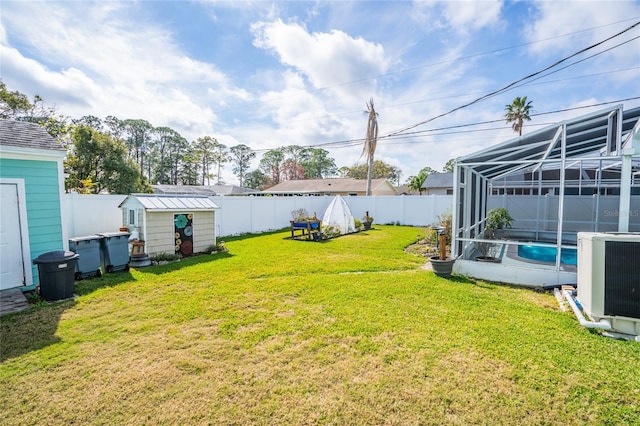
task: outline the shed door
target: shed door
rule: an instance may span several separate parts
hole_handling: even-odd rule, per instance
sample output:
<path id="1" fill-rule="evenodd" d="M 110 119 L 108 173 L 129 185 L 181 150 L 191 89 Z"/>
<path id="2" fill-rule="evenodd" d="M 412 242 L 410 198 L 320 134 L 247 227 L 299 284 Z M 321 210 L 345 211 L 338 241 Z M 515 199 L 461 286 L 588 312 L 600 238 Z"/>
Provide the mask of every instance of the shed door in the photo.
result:
<path id="1" fill-rule="evenodd" d="M 192 220 L 193 216 L 191 213 L 174 214 L 175 242 L 175 252 L 183 255 L 184 256 L 188 256 L 193 254 L 193 224 Z"/>
<path id="2" fill-rule="evenodd" d="M 0 184 L 0 290 L 16 287 L 24 285 L 24 269 L 23 252 L 20 221 L 20 212 L 18 200 L 18 192 L 16 184 Z"/>

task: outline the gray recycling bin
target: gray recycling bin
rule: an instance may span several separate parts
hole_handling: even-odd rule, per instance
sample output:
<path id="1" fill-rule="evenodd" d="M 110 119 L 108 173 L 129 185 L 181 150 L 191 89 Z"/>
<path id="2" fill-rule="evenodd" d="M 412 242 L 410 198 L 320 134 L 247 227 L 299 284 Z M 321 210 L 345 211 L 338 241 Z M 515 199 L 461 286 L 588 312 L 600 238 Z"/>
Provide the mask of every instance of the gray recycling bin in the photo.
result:
<path id="1" fill-rule="evenodd" d="M 129 246 L 128 239 L 131 233 L 125 232 L 98 233 L 98 236 L 102 237 L 100 241 L 102 264 L 105 272 L 110 273 L 121 270 L 128 271 L 129 269 Z"/>
<path id="2" fill-rule="evenodd" d="M 74 293 L 74 277 L 76 262 L 79 257 L 79 255 L 70 251 L 59 250 L 45 253 L 38 256 L 32 262 L 38 266 L 40 285 L 40 296 L 48 301 L 52 301 L 70 298 Z"/>
<path id="3" fill-rule="evenodd" d="M 69 238 L 69 249 L 80 256 L 76 263 L 75 274 L 75 279 L 80 280 L 84 278 L 96 276 L 100 277 L 102 273 L 100 269 L 101 262 L 100 251 L 100 241 L 102 237 L 98 235 L 90 235 L 88 236 Z"/>

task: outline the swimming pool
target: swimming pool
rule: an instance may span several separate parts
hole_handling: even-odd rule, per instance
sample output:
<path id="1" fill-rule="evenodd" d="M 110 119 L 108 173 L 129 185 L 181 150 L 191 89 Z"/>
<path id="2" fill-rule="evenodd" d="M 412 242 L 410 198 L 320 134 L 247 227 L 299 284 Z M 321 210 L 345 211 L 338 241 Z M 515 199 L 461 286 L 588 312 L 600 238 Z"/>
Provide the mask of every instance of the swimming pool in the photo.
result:
<path id="1" fill-rule="evenodd" d="M 543 246 L 521 245 L 518 248 L 518 256 L 524 258 L 544 262 L 556 262 L 557 247 L 553 246 Z M 577 248 L 561 248 L 561 263 L 569 265 L 577 265 Z"/>

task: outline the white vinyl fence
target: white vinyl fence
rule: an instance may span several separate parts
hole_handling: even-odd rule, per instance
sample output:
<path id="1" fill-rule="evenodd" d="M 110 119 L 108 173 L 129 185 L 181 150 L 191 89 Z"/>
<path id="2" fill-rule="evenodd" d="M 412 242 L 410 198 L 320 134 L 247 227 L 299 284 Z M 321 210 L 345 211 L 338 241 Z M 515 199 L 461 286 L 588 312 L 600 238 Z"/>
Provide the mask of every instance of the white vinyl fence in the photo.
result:
<path id="1" fill-rule="evenodd" d="M 246 233 L 258 233 L 288 227 L 292 211 L 302 209 L 321 218 L 334 197 L 326 196 L 257 197 L 253 196 L 217 196 L 209 198 L 221 208 L 216 213 L 216 231 L 218 236 L 236 235 Z M 430 195 L 426 196 L 352 196 L 344 197 L 355 218 L 362 218 L 367 210 L 377 224 L 395 224 L 419 226 L 427 226 L 436 222 L 439 215 L 452 210 L 452 195 Z M 122 214 L 118 206 L 126 197 L 125 195 L 98 195 L 64 194 L 64 205 L 68 237 L 76 237 L 117 230 L 121 225 Z"/>

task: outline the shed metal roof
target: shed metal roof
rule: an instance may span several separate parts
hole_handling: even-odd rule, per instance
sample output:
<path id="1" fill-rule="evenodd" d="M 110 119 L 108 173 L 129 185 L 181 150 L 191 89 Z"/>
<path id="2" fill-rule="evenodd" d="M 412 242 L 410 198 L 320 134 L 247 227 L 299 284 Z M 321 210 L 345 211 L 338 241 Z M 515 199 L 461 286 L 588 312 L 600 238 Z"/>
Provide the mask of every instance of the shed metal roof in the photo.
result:
<path id="1" fill-rule="evenodd" d="M 169 196 L 146 194 L 132 194 L 121 203 L 119 207 L 123 206 L 131 198 L 135 199 L 148 211 L 182 211 L 187 210 L 212 211 L 220 208 L 206 196 Z"/>

